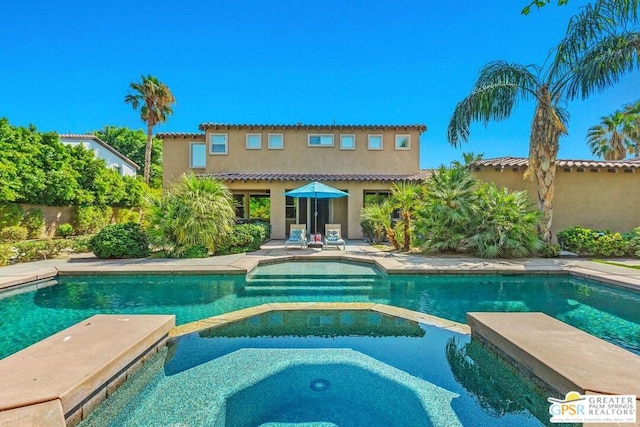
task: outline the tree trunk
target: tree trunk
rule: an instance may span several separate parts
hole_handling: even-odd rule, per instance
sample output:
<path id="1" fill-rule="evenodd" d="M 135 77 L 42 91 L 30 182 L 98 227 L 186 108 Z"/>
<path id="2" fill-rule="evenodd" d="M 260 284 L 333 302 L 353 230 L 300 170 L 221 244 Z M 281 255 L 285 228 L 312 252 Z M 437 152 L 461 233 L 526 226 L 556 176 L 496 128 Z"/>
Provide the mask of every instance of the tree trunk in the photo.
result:
<path id="1" fill-rule="evenodd" d="M 150 179 L 151 156 L 152 146 L 152 138 L 153 126 L 148 123 L 147 130 L 147 139 L 145 148 L 144 171 L 144 180 L 147 185 Z"/>
<path id="2" fill-rule="evenodd" d="M 404 228 L 404 243 L 403 250 L 405 251 L 409 251 L 410 249 L 410 216 L 406 214 L 403 214 Z"/>
<path id="3" fill-rule="evenodd" d="M 549 243 L 553 237 L 551 231 L 553 215 L 554 182 L 556 170 L 556 159 L 559 147 L 559 136 L 566 133 L 566 129 L 558 116 L 552 103 L 547 89 L 543 87 L 540 91 L 539 100 L 532 125 L 529 156 L 529 166 L 524 176 L 530 178 L 535 176 L 537 187 L 538 208 L 542 213 L 542 219 L 538 227 L 541 240 Z"/>
<path id="4" fill-rule="evenodd" d="M 396 237 L 396 234 L 392 227 L 388 227 L 386 231 L 387 237 L 387 238 L 392 245 L 395 249 L 399 249 L 402 247 L 401 246 Z"/>

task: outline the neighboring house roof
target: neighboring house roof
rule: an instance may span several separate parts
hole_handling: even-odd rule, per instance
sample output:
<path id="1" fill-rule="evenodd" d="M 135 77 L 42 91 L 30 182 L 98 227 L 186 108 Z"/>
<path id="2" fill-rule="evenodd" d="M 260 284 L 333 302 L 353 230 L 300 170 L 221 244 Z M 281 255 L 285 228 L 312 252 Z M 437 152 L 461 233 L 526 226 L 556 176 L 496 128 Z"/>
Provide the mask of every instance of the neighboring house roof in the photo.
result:
<path id="1" fill-rule="evenodd" d="M 558 159 L 555 165 L 559 168 L 600 168 L 611 169 L 616 168 L 627 169 L 631 168 L 636 169 L 640 169 L 640 156 L 632 159 L 615 161 L 595 160 L 570 160 Z M 483 159 L 472 163 L 472 166 L 479 167 L 528 167 L 529 162 L 527 158 L 511 157 L 508 156 L 489 159 Z"/>
<path id="2" fill-rule="evenodd" d="M 202 133 L 198 133 L 180 132 L 162 132 L 164 133 L 159 133 L 155 136 L 160 139 L 171 138 L 204 138 L 206 134 Z"/>
<path id="3" fill-rule="evenodd" d="M 70 140 L 79 140 L 77 141 L 91 140 L 102 146 L 106 149 L 111 152 L 136 169 L 140 168 L 138 165 L 108 144 L 92 134 L 59 134 L 59 139 Z"/>
<path id="4" fill-rule="evenodd" d="M 426 131 L 426 126 L 422 124 L 386 125 L 350 125 L 346 124 L 342 125 L 336 124 L 331 125 L 327 124 L 304 124 L 300 123 L 296 124 L 231 124 L 206 122 L 199 125 L 199 129 L 204 131 L 211 129 L 215 130 L 230 129 L 268 129 L 289 130 L 293 129 L 322 130 L 331 130 L 335 129 L 342 130 L 361 130 L 365 129 L 378 130 L 415 130 L 422 132 Z"/>
<path id="5" fill-rule="evenodd" d="M 220 179 L 226 181 L 421 181 L 426 179 L 432 174 L 432 170 L 422 170 L 414 174 L 330 174 L 308 173 L 213 173 L 201 175 Z"/>

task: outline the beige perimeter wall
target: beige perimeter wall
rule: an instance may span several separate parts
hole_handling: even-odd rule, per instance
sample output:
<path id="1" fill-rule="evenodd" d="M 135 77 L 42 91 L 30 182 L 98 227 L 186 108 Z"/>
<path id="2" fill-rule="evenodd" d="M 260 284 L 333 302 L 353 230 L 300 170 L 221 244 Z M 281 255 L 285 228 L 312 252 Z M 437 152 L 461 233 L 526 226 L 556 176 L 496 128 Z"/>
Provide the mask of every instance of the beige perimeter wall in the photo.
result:
<path id="1" fill-rule="evenodd" d="M 624 232 L 640 226 L 640 171 L 626 172 L 620 169 L 610 172 L 606 169 L 598 168 L 596 173 L 587 168 L 584 172 L 557 170 L 555 182 L 554 210 L 552 231 L 555 240 L 557 232 L 575 225 L 593 229 L 607 229 L 619 232 Z M 498 172 L 493 168 L 486 167 L 474 173 L 477 177 L 485 181 L 494 182 L 499 186 L 505 186 L 513 190 L 527 190 L 532 203 L 537 207 L 536 187 L 534 182 L 523 179 L 523 167 L 515 171 L 508 168 Z"/>

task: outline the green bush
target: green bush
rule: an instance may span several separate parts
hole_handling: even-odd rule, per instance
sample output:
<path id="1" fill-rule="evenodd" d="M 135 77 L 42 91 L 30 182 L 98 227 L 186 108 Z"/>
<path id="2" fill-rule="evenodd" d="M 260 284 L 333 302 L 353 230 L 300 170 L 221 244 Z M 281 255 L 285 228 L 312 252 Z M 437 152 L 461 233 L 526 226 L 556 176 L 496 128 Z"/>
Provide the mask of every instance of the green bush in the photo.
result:
<path id="1" fill-rule="evenodd" d="M 56 234 L 62 238 L 66 238 L 72 235 L 74 230 L 72 225 L 68 223 L 63 223 L 58 226 L 56 230 Z"/>
<path id="2" fill-rule="evenodd" d="M 245 225 L 237 225 L 232 232 L 225 237 L 216 248 L 215 253 L 217 255 L 235 254 L 250 251 L 254 244 L 254 236 L 245 228 L 242 227 Z"/>
<path id="3" fill-rule="evenodd" d="M 121 224 L 129 222 L 133 222 L 138 223 L 140 222 L 140 213 L 127 208 L 118 208 L 115 214 L 115 224 Z"/>
<path id="4" fill-rule="evenodd" d="M 209 257 L 209 253 L 206 247 L 202 244 L 198 244 L 188 248 L 181 254 L 180 258 L 205 258 Z"/>
<path id="5" fill-rule="evenodd" d="M 362 219 L 360 223 L 363 233 L 364 238 L 369 242 L 373 244 L 377 244 L 381 243 L 384 239 L 385 235 L 384 231 L 377 230 L 374 226 L 372 221 L 364 219 Z"/>
<path id="6" fill-rule="evenodd" d="M 89 243 L 90 250 L 99 258 L 134 258 L 147 257 L 149 254 L 149 250 L 147 237 L 138 224 L 134 223 L 108 225 L 102 229 L 99 233 L 92 237 Z"/>
<path id="7" fill-rule="evenodd" d="M 93 236 L 89 236 L 85 235 L 86 236 L 77 236 L 70 239 L 71 245 L 71 251 L 74 253 L 84 253 L 92 251 L 89 246 L 90 241 Z"/>
<path id="8" fill-rule="evenodd" d="M 63 239 L 50 239 L 48 240 L 42 240 L 22 242 L 15 244 L 14 246 L 17 251 L 17 261 L 22 262 L 26 262 L 47 259 L 55 257 L 61 252 L 65 250 L 69 250 L 72 244 L 69 240 Z"/>
<path id="9" fill-rule="evenodd" d="M 94 234 L 103 228 L 108 224 L 112 214 L 112 208 L 103 206 L 78 206 L 75 211 L 74 220 L 74 228 L 78 234 Z"/>
<path id="10" fill-rule="evenodd" d="M 557 239 L 560 246 L 566 250 L 583 255 L 595 254 L 595 242 L 598 237 L 599 233 L 593 230 L 576 226 L 570 228 L 557 233 Z"/>
<path id="11" fill-rule="evenodd" d="M 12 245 L 6 244 L 0 244 L 0 266 L 9 264 L 16 256 L 17 254 L 15 249 Z"/>
<path id="12" fill-rule="evenodd" d="M 28 231 L 26 227 L 17 225 L 15 226 L 10 226 L 0 230 L 0 242 L 12 243 L 21 241 L 26 240 L 28 235 Z"/>
<path id="13" fill-rule="evenodd" d="M 558 242 L 566 249 L 581 255 L 602 256 L 640 256 L 640 228 L 637 228 L 630 232 L 623 234 L 606 230 L 603 231 L 593 230 L 576 226 L 562 231 L 558 232 Z"/>
<path id="14" fill-rule="evenodd" d="M 22 225 L 27 228 L 28 232 L 28 238 L 33 239 L 37 239 L 41 238 L 45 227 L 45 221 L 44 214 L 41 209 L 34 208 L 30 208 L 26 213 L 22 221 Z"/>
<path id="15" fill-rule="evenodd" d="M 22 207 L 18 204 L 0 203 L 0 230 L 7 227 L 20 225 L 20 224 L 24 217 L 24 212 Z"/>
<path id="16" fill-rule="evenodd" d="M 549 242 L 545 242 L 541 248 L 539 250 L 539 255 L 545 258 L 553 258 L 558 256 L 560 252 L 560 246 L 557 244 L 553 244 Z"/>

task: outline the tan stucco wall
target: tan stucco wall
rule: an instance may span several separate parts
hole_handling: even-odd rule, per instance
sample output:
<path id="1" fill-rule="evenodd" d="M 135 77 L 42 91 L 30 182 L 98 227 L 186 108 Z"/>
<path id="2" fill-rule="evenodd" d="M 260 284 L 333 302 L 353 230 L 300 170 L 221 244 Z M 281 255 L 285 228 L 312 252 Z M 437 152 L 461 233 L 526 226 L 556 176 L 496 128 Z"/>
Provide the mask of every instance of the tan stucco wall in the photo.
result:
<path id="1" fill-rule="evenodd" d="M 363 235 L 360 225 L 360 212 L 363 206 L 363 194 L 365 190 L 374 191 L 391 191 L 392 184 L 388 182 L 381 183 L 357 182 L 327 182 L 331 186 L 349 193 L 348 197 L 331 200 L 333 222 L 341 224 L 344 237 L 350 239 L 362 239 Z M 284 192 L 304 185 L 306 182 L 273 182 L 226 182 L 230 190 L 239 192 L 243 191 L 258 192 L 270 189 L 272 238 L 277 239 L 282 239 L 286 237 L 287 233 L 285 217 L 285 205 L 286 199 Z"/>
<path id="2" fill-rule="evenodd" d="M 209 133 L 223 133 L 228 135 L 228 153 L 224 155 L 207 154 L 207 167 L 203 169 L 193 169 L 195 173 L 233 172 L 238 173 L 305 173 L 350 174 L 359 173 L 382 174 L 411 174 L 419 172 L 419 132 L 411 128 L 385 129 L 338 129 L 329 131 L 324 129 L 275 129 L 230 129 L 207 131 L 206 136 L 198 138 L 166 137 L 163 141 L 163 176 L 165 188 L 178 177 L 190 169 L 190 142 L 209 142 Z M 309 134 L 334 134 L 334 147 L 308 146 L 308 138 Z M 284 135 L 284 150 L 267 149 L 269 133 L 280 133 Z M 367 138 L 368 134 L 383 134 L 383 150 L 367 150 Z M 257 150 L 246 149 L 246 134 L 262 134 L 262 149 Z M 354 134 L 356 138 L 356 150 L 340 150 L 340 135 Z M 410 150 L 395 150 L 395 136 L 410 134 Z"/>
<path id="3" fill-rule="evenodd" d="M 621 169 L 611 172 L 604 168 L 598 168 L 596 173 L 587 168 L 582 173 L 573 169 L 569 172 L 559 168 L 556 174 L 554 200 L 554 211 L 552 231 L 555 238 L 557 232 L 576 225 L 594 229 L 609 229 L 613 231 L 624 232 L 640 226 L 640 171 L 636 170 L 632 173 L 627 173 Z M 513 190 L 527 190 L 532 203 L 537 206 L 535 183 L 523 179 L 523 168 L 516 172 L 509 168 L 499 171 L 486 167 L 475 173 L 478 178 L 495 183 L 500 186 L 505 186 Z"/>

